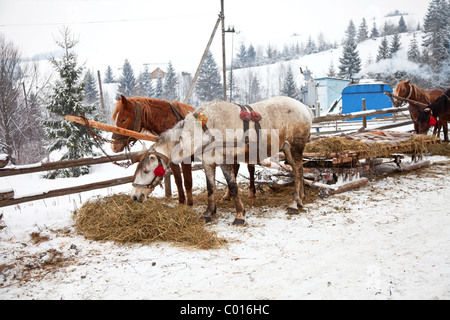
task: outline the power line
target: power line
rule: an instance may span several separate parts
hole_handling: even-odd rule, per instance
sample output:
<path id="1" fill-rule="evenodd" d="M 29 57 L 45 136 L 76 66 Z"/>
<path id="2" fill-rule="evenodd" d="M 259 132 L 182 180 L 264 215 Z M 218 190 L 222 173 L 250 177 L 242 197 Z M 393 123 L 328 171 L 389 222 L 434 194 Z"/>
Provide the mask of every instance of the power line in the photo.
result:
<path id="1" fill-rule="evenodd" d="M 18 23 L 0 24 L 0 27 L 19 27 L 40 26 L 44 26 L 67 25 L 72 25 L 95 24 L 117 23 L 128 22 L 136 22 L 153 21 L 174 19 L 185 18 L 199 17 L 203 17 L 210 16 L 209 14 L 184 14 L 186 15 L 181 15 L 160 17 L 156 17 L 136 19 L 128 19 L 106 20 L 89 21 L 69 22 L 51 22 L 29 23 Z"/>

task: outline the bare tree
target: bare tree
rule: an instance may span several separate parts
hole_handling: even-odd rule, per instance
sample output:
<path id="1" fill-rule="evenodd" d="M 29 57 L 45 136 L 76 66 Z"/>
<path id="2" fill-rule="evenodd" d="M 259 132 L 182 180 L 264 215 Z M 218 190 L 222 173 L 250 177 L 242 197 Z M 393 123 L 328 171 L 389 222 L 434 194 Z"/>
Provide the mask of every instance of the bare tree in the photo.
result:
<path id="1" fill-rule="evenodd" d="M 35 160 L 33 156 L 37 153 L 41 156 L 41 151 L 43 133 L 38 120 L 41 114 L 41 110 L 38 98 L 39 89 L 31 90 L 32 85 L 38 88 L 37 81 L 38 72 L 37 65 L 23 61 L 19 51 L 12 42 L 8 42 L 2 34 L 0 34 L 0 147 L 1 151 L 9 155 L 11 162 L 14 164 L 24 163 L 31 159 Z"/>

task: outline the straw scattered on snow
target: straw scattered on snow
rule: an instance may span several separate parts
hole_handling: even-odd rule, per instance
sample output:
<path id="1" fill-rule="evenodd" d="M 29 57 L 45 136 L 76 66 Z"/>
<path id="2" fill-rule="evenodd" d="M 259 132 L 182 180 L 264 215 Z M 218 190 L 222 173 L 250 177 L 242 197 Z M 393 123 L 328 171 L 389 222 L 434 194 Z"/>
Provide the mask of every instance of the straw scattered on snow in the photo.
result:
<path id="1" fill-rule="evenodd" d="M 88 239 L 119 242 L 120 243 L 148 243 L 156 241 L 168 241 L 187 246 L 203 249 L 219 248 L 225 241 L 219 239 L 215 233 L 205 227 L 205 222 L 201 220 L 199 214 L 190 207 L 166 204 L 160 199 L 150 198 L 143 203 L 132 201 L 129 196 L 123 193 L 87 201 L 81 208 L 74 213 L 76 229 Z"/>

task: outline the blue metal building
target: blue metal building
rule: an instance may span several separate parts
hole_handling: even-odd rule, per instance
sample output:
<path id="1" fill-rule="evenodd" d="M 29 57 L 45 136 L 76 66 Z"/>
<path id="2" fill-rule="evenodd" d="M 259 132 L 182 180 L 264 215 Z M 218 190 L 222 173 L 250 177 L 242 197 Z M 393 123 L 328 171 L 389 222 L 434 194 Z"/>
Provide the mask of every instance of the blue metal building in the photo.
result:
<path id="1" fill-rule="evenodd" d="M 345 114 L 355 112 L 362 111 L 363 99 L 366 99 L 366 110 L 375 110 L 388 108 L 392 108 L 392 100 L 383 93 L 386 92 L 393 92 L 392 88 L 388 85 L 381 83 L 372 83 L 370 84 L 360 84 L 347 86 L 342 92 L 342 113 Z M 368 119 L 381 116 L 387 116 L 385 115 L 368 117 Z M 360 118 L 352 120 L 362 120 Z"/>

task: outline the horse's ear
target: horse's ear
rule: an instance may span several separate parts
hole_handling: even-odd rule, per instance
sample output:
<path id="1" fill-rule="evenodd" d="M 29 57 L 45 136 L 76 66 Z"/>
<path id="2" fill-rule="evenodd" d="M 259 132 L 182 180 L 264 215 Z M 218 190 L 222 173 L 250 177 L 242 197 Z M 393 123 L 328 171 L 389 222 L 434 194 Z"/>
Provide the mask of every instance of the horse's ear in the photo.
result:
<path id="1" fill-rule="evenodd" d="M 127 100 L 125 96 L 121 95 L 120 98 L 124 104 L 125 103 L 126 103 Z"/>
<path id="2" fill-rule="evenodd" d="M 406 83 L 409 84 L 410 84 L 411 80 L 407 80 Z"/>

